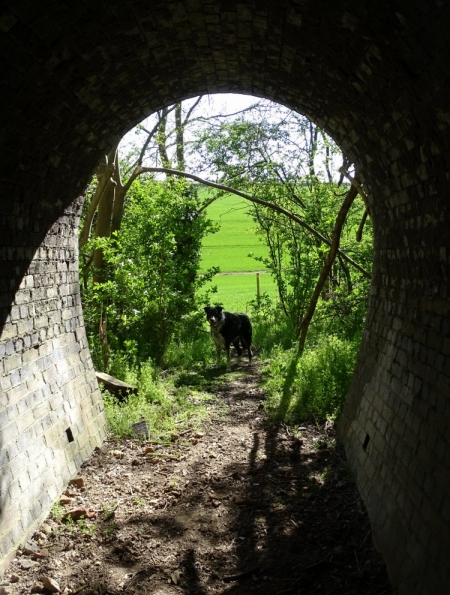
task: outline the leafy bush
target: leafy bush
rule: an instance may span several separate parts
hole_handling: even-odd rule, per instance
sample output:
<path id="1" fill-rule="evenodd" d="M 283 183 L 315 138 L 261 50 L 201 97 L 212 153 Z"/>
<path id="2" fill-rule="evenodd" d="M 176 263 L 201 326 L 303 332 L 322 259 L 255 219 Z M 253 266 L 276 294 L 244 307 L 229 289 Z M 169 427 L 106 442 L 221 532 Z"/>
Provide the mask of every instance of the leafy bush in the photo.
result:
<path id="1" fill-rule="evenodd" d="M 190 370 L 199 365 L 205 365 L 210 359 L 210 353 L 212 345 L 210 334 L 204 327 L 204 315 L 203 310 L 195 312 L 188 317 L 186 317 L 185 326 L 179 328 L 177 335 L 172 338 L 165 352 L 163 364 L 166 369 Z"/>
<path id="2" fill-rule="evenodd" d="M 290 349 L 293 345 L 295 341 L 295 329 L 290 318 L 285 316 L 278 302 L 272 300 L 268 294 L 264 293 L 259 298 L 250 302 L 250 313 L 253 329 L 253 345 L 257 347 L 259 352 L 262 357 L 269 357 L 272 351 L 276 347 L 281 347 L 284 349 Z"/>
<path id="3" fill-rule="evenodd" d="M 188 426 L 197 426 L 201 420 L 207 417 L 207 409 L 198 404 L 198 399 L 194 399 L 189 391 L 176 389 L 169 383 L 162 380 L 157 369 L 151 361 L 147 361 L 139 367 L 130 368 L 123 380 L 139 386 L 137 395 L 130 395 L 124 403 L 119 403 L 114 397 L 107 393 L 103 395 L 108 423 L 108 430 L 117 438 L 133 437 L 131 426 L 135 423 L 144 419 L 148 424 L 151 438 L 165 441 L 170 440 L 170 435 Z"/>
<path id="4" fill-rule="evenodd" d="M 359 341 L 344 340 L 332 335 L 325 338 L 313 348 L 307 349 L 299 360 L 296 348 L 284 351 L 281 347 L 277 349 L 265 372 L 265 385 L 268 391 L 267 410 L 271 418 L 293 423 L 309 420 L 321 421 L 327 418 L 335 418 L 339 415 L 346 398 L 355 364 Z"/>
<path id="5" fill-rule="evenodd" d="M 135 181 L 129 193 L 120 231 L 111 238 L 99 238 L 92 240 L 88 247 L 102 247 L 108 274 L 106 281 L 86 285 L 83 290 L 83 301 L 86 323 L 93 345 L 96 367 L 112 372 L 114 366 L 121 368 L 119 361 L 114 362 L 114 354 L 124 354 L 129 360 L 130 348 L 144 361 L 150 357 L 161 364 L 168 345 L 186 325 L 186 318 L 198 309 L 195 295 L 197 290 L 208 281 L 215 271 L 208 271 L 201 277 L 197 275 L 200 265 L 202 237 L 216 229 L 199 209 L 200 203 L 195 188 L 184 181 L 163 183 L 148 179 Z M 104 352 L 104 344 L 95 345 L 95 337 L 98 333 L 99 320 L 107 320 L 108 358 Z"/>

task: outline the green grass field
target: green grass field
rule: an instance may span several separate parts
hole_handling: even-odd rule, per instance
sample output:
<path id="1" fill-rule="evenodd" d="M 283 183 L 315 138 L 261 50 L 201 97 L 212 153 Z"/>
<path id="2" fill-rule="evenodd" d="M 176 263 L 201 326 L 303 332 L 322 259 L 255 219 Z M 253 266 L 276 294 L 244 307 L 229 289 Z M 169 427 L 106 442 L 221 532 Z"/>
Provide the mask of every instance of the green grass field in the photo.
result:
<path id="1" fill-rule="evenodd" d="M 221 272 L 236 272 L 264 270 L 264 266 L 261 262 L 257 262 L 252 256 L 263 257 L 267 256 L 268 250 L 260 237 L 256 235 L 256 226 L 252 217 L 248 213 L 250 205 L 245 199 L 232 195 L 227 195 L 211 204 L 207 210 L 207 217 L 220 224 L 220 230 L 216 233 L 208 236 L 203 240 L 202 261 L 201 267 L 203 271 L 213 266 L 219 266 Z"/>
<path id="2" fill-rule="evenodd" d="M 207 210 L 208 217 L 221 225 L 220 230 L 215 234 L 207 236 L 203 242 L 201 270 L 204 271 L 213 266 L 219 266 L 221 273 L 228 273 L 216 276 L 206 288 L 217 287 L 217 292 L 211 298 L 214 304 L 222 304 L 227 310 L 247 312 L 249 302 L 255 299 L 257 295 L 256 271 L 264 271 L 265 267 L 263 263 L 256 261 L 252 256 L 266 257 L 269 251 L 260 237 L 256 235 L 256 226 L 249 212 L 249 203 L 240 197 L 233 195 L 227 195 L 211 204 Z M 260 273 L 260 293 L 267 293 L 275 298 L 276 292 L 276 286 L 269 273 Z M 245 272 L 253 274 L 228 274 Z"/>
<path id="3" fill-rule="evenodd" d="M 251 274 L 237 275 L 224 275 L 216 276 L 207 287 L 216 286 L 218 291 L 211 296 L 210 302 L 214 304 L 222 304 L 226 310 L 248 312 L 249 308 L 249 302 L 256 299 L 257 293 L 257 288 L 256 273 Z M 276 286 L 274 281 L 269 273 L 260 274 L 260 294 L 267 293 L 272 297 L 276 297 Z"/>

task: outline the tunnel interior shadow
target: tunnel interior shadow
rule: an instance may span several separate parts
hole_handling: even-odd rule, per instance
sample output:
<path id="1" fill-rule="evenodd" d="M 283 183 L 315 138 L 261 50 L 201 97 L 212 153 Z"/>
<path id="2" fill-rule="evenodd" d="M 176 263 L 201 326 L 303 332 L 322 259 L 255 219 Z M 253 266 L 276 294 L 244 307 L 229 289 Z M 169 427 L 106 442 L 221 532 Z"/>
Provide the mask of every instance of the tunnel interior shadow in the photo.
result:
<path id="1" fill-rule="evenodd" d="M 373 547 L 369 522 L 347 467 L 344 451 L 336 442 L 334 435 L 314 425 L 307 425 L 294 435 L 286 425 L 269 425 L 258 413 L 262 393 L 242 394 L 222 394 L 221 398 L 230 406 L 227 415 L 235 427 L 247 425 L 251 430 L 242 441 L 238 435 L 221 437 L 227 442 L 193 463 L 186 477 L 190 478 L 184 488 L 169 488 L 173 479 L 181 472 L 164 467 L 165 486 L 158 488 L 158 495 L 177 493 L 175 499 L 169 499 L 162 510 L 139 512 L 118 522 L 113 536 L 104 542 L 105 570 L 113 559 L 131 574 L 129 586 L 138 591 L 156 592 L 164 580 L 166 592 L 199 595 L 215 592 L 231 595 L 245 595 L 256 592 L 274 595 L 302 593 L 379 595 L 392 592 L 383 561 Z M 226 448 L 232 449 L 232 455 L 223 466 L 214 465 L 210 471 L 209 455 L 218 456 Z M 105 574 L 100 582 L 94 582 L 88 593 L 112 588 L 111 579 Z M 143 534 L 148 548 L 144 556 L 138 553 Z M 133 478 L 125 480 L 133 487 Z M 159 474 L 148 471 L 154 478 Z M 126 542 L 120 536 L 128 535 Z"/>

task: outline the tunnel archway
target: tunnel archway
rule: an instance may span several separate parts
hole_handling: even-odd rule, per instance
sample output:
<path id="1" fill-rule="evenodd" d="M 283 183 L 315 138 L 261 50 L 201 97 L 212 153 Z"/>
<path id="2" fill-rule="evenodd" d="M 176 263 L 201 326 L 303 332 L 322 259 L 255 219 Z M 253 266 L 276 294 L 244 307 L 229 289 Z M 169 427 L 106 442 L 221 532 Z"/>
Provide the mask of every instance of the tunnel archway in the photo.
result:
<path id="1" fill-rule="evenodd" d="M 46 513 L 60 491 L 104 436 L 104 417 L 86 341 L 78 289 L 76 231 L 81 192 L 102 155 L 116 139 L 151 112 L 183 98 L 206 93 L 233 91 L 266 97 L 304 113 L 331 134 L 356 164 L 369 192 L 375 232 L 375 261 L 367 324 L 349 397 L 340 424 L 340 433 L 394 585 L 404 594 L 442 592 L 450 582 L 447 559 L 450 548 L 450 404 L 449 231 L 448 170 L 450 137 L 448 7 L 441 3 L 376 1 L 369 3 L 282 0 L 278 2 L 182 0 L 142 3 L 137 0 L 92 1 L 89 5 L 56 3 L 44 10 L 38 5 L 23 2 L 3 3 L 0 13 L 2 87 L 1 134 L 0 260 L 1 334 L 0 338 L 1 490 L 0 545 L 4 560 Z"/>

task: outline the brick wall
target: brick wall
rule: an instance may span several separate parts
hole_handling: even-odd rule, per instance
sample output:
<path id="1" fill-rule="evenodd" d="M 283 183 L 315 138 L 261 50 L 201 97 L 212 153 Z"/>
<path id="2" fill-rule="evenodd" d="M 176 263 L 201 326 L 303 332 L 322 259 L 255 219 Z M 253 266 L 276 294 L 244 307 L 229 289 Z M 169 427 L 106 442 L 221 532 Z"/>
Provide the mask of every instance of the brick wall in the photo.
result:
<path id="1" fill-rule="evenodd" d="M 117 138 L 147 114 L 179 99 L 209 92 L 240 91 L 277 100 L 308 115 L 327 130 L 357 164 L 371 202 L 375 234 L 375 264 L 367 323 L 354 381 L 338 428 L 395 587 L 401 595 L 437 595 L 449 593 L 450 511 L 450 303 L 449 292 L 450 264 L 450 79 L 447 65 L 450 61 L 450 12 L 445 2 L 375 0 L 368 2 L 309 0 L 197 0 L 145 2 L 138 0 L 93 0 L 88 3 L 55 3 L 48 9 L 29 0 L 2 3 L 0 10 L 0 328 L 1 428 L 1 476 L 0 547 L 7 554 L 51 504 L 82 460 L 104 436 L 104 418 L 86 346 L 76 275 L 75 223 L 78 197 L 99 160 Z M 65 430 L 71 427 L 75 440 L 69 444 Z M 44 461 L 48 475 L 37 473 Z"/>
<path id="2" fill-rule="evenodd" d="M 450 333 L 448 272 L 449 268 L 448 235 L 443 215 L 448 209 L 445 198 L 427 194 L 430 188 L 418 185 L 422 199 L 419 205 L 400 204 L 403 193 L 391 192 L 387 198 L 397 205 L 390 211 L 396 215 L 389 221 L 379 215 L 378 241 L 380 245 L 377 253 L 366 328 L 351 389 L 339 426 L 340 436 L 343 441 L 362 496 L 369 511 L 376 544 L 387 560 L 392 583 L 399 586 L 399 592 L 411 594 L 446 593 L 450 580 L 448 557 L 450 550 L 450 442 Z M 423 239 L 428 233 L 435 239 L 426 243 Z M 447 178 L 443 169 L 438 177 Z M 373 203 L 375 214 L 380 206 Z"/>
<path id="3" fill-rule="evenodd" d="M 82 463 L 105 438 L 105 422 L 103 405 L 96 381 L 86 339 L 79 293 L 76 233 L 79 203 L 75 202 L 59 218 L 38 248 L 16 292 L 2 331 L 0 341 L 0 382 L 1 396 L 0 407 L 1 447 L 0 464 L 1 498 L 0 533 L 1 571 L 17 547 L 43 519 L 70 479 L 76 475 Z M 19 258 L 25 247 L 11 245 L 7 253 L 13 258 Z"/>

